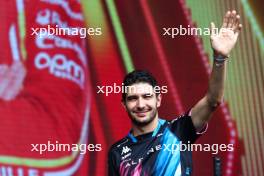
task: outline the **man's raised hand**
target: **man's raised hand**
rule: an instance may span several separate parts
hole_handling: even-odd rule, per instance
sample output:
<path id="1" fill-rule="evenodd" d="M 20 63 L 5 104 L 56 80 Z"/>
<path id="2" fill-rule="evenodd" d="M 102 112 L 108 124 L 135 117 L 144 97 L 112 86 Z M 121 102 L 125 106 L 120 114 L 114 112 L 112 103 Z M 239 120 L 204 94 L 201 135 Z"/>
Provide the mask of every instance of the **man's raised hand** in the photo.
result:
<path id="1" fill-rule="evenodd" d="M 223 20 L 223 24 L 220 30 L 215 30 L 215 25 L 212 21 L 211 24 L 211 35 L 210 37 L 211 41 L 211 45 L 215 53 L 215 54 L 219 54 L 225 57 L 228 57 L 237 40 L 239 33 L 242 27 L 242 25 L 240 22 L 240 17 L 234 9 L 232 12 L 228 11 L 225 15 Z"/>

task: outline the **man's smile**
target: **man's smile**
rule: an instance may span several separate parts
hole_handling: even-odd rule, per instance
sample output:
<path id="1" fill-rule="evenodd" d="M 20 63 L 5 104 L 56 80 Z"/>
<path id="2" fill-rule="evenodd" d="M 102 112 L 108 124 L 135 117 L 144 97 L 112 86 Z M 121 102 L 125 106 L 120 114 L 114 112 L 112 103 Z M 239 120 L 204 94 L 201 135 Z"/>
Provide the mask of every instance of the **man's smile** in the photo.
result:
<path id="1" fill-rule="evenodd" d="M 134 111 L 134 115 L 135 114 L 139 117 L 146 117 L 144 116 L 148 115 L 146 114 L 152 110 L 145 110 L 141 111 Z"/>

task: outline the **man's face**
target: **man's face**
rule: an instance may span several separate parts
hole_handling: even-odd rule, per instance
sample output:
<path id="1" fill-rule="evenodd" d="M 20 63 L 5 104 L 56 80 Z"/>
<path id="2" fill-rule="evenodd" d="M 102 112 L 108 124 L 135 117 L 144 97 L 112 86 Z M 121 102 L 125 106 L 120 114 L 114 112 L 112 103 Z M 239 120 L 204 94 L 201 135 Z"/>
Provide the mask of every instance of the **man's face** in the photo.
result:
<path id="1" fill-rule="evenodd" d="M 140 126 L 144 126 L 148 124 L 154 120 L 157 115 L 157 108 L 160 107 L 161 101 L 161 96 L 160 94 L 156 95 L 154 91 L 154 89 L 150 84 L 146 83 L 137 83 L 130 85 L 127 93 L 126 98 L 123 103 L 130 118 L 134 124 Z"/>

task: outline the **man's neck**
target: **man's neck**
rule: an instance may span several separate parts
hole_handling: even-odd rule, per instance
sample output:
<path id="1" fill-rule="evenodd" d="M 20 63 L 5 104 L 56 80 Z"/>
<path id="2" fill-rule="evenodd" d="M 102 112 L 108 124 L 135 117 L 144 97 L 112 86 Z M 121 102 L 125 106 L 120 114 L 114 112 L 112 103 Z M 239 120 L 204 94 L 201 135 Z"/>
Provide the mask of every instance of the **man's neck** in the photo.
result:
<path id="1" fill-rule="evenodd" d="M 147 125 L 145 126 L 138 126 L 134 124 L 132 124 L 132 133 L 134 137 L 135 135 L 135 137 L 140 135 L 148 133 L 153 132 L 158 125 L 158 117 L 159 116 L 155 117 L 155 119 Z"/>

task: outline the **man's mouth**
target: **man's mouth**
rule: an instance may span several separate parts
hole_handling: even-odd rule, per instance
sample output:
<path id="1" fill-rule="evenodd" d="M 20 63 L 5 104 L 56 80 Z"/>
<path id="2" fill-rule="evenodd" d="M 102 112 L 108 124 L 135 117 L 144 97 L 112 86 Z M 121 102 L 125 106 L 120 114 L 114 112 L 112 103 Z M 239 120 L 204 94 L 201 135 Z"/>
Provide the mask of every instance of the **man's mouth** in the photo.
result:
<path id="1" fill-rule="evenodd" d="M 150 110 L 145 110 L 147 111 L 135 111 L 134 113 L 139 117 L 145 117 Z"/>

